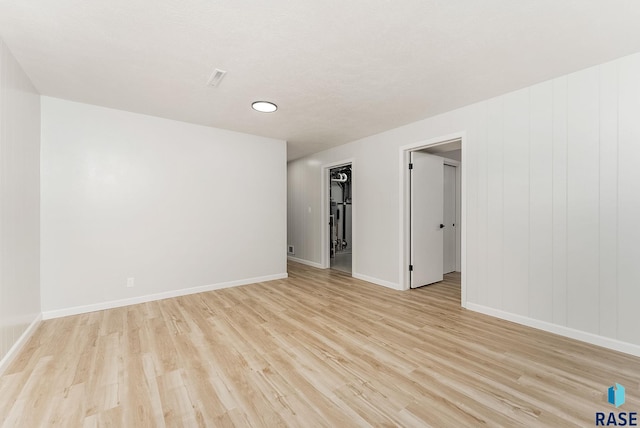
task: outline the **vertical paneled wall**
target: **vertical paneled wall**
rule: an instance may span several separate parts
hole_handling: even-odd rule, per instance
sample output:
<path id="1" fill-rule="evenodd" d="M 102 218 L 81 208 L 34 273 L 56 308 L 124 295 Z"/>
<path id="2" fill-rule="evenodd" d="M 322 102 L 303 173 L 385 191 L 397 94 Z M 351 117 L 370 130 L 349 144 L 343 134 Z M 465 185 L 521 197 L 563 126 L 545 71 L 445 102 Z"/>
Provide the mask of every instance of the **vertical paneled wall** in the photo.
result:
<path id="1" fill-rule="evenodd" d="M 599 289 L 598 297 L 599 301 L 599 333 L 604 336 L 611 337 L 616 337 L 617 331 L 617 261 L 618 223 L 617 219 L 618 203 L 618 82 L 619 63 L 615 62 L 600 66 L 599 93 L 600 108 L 599 139 L 599 217 L 599 273 L 598 277 Z M 614 285 L 608 291 L 608 284 Z"/>
<path id="2" fill-rule="evenodd" d="M 478 198 L 476 212 L 488 212 L 487 222 L 469 223 L 468 227 L 478 227 L 480 235 L 488 238 L 471 244 L 469 255 L 486 259 L 489 274 L 487 278 L 468 276 L 468 286 L 479 291 L 475 303 L 509 313 L 633 344 L 640 345 L 640 312 L 637 308 L 640 297 L 640 270 L 635 246 L 640 238 L 640 119 L 640 55 L 634 55 L 520 90 L 486 102 L 487 118 L 487 153 L 470 151 L 471 162 L 488 162 L 486 177 L 469 175 L 469 179 L 487 183 L 487 198 Z"/>
<path id="3" fill-rule="evenodd" d="M 529 183 L 530 168 L 529 163 L 530 130 L 529 115 L 529 90 L 522 90 L 504 96 L 502 121 L 503 143 L 502 151 L 503 167 L 503 248 L 503 279 L 505 283 L 503 289 L 503 307 L 510 312 L 521 313 L 528 311 L 527 296 L 527 286 L 529 278 L 529 259 L 530 255 L 529 240 L 530 209 L 531 205 Z"/>
<path id="4" fill-rule="evenodd" d="M 39 197 L 40 97 L 3 42 L 0 39 L 0 361 L 40 313 L 39 260 Z"/>
<path id="5" fill-rule="evenodd" d="M 609 241 L 603 252 L 612 247 L 617 249 L 614 260 L 617 265 L 617 277 L 602 283 L 605 292 L 600 295 L 615 293 L 616 298 L 608 300 L 610 304 L 605 311 L 610 316 L 617 315 L 617 338 L 624 341 L 640 344 L 640 273 L 640 263 L 638 255 L 638 244 L 640 240 L 640 149 L 640 54 L 620 59 L 618 75 L 618 120 L 617 159 L 618 163 L 617 174 L 617 205 L 616 216 L 602 220 L 615 222 L 617 217 L 617 246 Z M 605 286 L 611 284 L 610 288 Z"/>
<path id="6" fill-rule="evenodd" d="M 567 294 L 566 290 L 567 274 L 567 230 L 566 226 L 567 216 L 567 88 L 567 78 L 563 77 L 552 81 L 553 103 L 551 107 L 553 124 L 552 133 L 552 181 L 553 185 L 552 192 L 552 228 L 551 232 L 552 242 L 551 252 L 552 258 L 552 323 L 560 325 L 566 325 L 567 319 Z"/>
<path id="7" fill-rule="evenodd" d="M 553 84 L 543 84 L 532 87 L 529 94 L 530 114 L 529 161 L 529 170 L 529 243 L 528 252 L 530 257 L 528 268 L 528 282 L 536 285 L 528 289 L 528 309 L 531 316 L 535 318 L 551 322 L 553 314 L 552 309 L 553 285 L 552 278 L 553 256 L 549 249 L 553 246 L 552 233 L 547 232 L 552 230 L 553 220 L 553 148 L 553 109 L 551 108 L 553 99 Z"/>
<path id="8" fill-rule="evenodd" d="M 593 68 L 569 76 L 567 83 L 567 219 L 567 295 L 568 299 L 567 314 L 567 324 L 580 330 L 591 332 L 597 332 L 598 316 L 598 269 L 599 247 L 599 84 L 598 70 Z"/>
<path id="9" fill-rule="evenodd" d="M 492 304 L 501 307 L 503 303 L 503 289 L 505 285 L 505 280 L 503 276 L 504 264 L 504 198 L 504 156 L 503 147 L 505 143 L 503 136 L 501 124 L 504 107 L 503 99 L 499 98 L 491 100 L 487 104 L 487 136 L 486 153 L 480 157 L 487 162 L 486 177 L 486 184 L 487 190 L 484 209 L 487 213 L 487 222 L 478 226 L 486 230 L 485 251 L 481 253 L 486 254 L 487 276 L 477 278 L 477 289 L 486 290 L 484 294 L 480 291 L 477 302 L 486 305 Z"/>

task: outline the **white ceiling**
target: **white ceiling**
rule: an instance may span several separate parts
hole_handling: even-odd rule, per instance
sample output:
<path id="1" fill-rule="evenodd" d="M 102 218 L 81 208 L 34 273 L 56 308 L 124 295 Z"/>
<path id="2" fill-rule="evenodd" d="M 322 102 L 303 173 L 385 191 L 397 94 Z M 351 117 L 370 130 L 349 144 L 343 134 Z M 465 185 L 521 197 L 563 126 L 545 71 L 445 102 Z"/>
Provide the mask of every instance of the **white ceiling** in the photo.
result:
<path id="1" fill-rule="evenodd" d="M 640 3 L 636 0 L 199 0 L 0 0 L 0 34 L 41 94 L 287 140 L 290 160 L 618 57 L 640 51 Z M 249 108 L 253 100 L 272 100 L 280 106 L 277 113 L 259 114 Z M 214 67 L 228 71 L 218 88 L 205 86 Z"/>

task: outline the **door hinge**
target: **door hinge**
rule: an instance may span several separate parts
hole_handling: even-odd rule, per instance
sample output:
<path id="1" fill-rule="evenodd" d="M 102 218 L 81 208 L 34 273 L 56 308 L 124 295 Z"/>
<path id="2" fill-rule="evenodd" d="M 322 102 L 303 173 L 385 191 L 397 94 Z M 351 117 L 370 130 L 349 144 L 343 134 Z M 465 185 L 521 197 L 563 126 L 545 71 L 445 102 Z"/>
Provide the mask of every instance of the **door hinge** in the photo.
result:
<path id="1" fill-rule="evenodd" d="M 409 265 L 409 270 L 410 272 L 413 271 L 413 265 Z"/>
<path id="2" fill-rule="evenodd" d="M 409 163 L 409 170 L 412 170 L 413 168 L 413 163 Z"/>

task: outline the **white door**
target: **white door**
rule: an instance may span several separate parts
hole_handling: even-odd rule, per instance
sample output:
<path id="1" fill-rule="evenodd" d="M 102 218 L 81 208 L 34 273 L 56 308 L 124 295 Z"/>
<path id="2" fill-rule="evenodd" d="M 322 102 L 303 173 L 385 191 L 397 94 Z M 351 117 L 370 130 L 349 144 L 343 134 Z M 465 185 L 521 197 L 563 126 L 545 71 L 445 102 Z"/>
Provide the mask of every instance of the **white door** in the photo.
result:
<path id="1" fill-rule="evenodd" d="M 455 228 L 456 216 L 456 170 L 454 166 L 444 165 L 444 204 L 443 223 L 445 226 L 443 230 L 444 252 L 443 269 L 443 273 L 449 273 L 455 271 L 456 267 L 456 232 Z"/>
<path id="2" fill-rule="evenodd" d="M 413 166 L 411 170 L 411 264 L 413 268 L 411 275 L 411 289 L 443 280 L 443 159 L 425 153 L 411 152 L 411 162 Z"/>

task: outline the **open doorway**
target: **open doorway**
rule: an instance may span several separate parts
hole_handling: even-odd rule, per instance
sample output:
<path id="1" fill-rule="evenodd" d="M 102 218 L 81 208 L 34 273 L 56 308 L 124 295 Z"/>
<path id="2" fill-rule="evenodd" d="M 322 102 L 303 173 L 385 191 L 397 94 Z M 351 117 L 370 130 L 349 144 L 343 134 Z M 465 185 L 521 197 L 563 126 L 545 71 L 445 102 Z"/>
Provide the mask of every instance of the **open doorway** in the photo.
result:
<path id="1" fill-rule="evenodd" d="M 463 306 L 466 298 L 464 275 L 464 249 L 465 245 L 463 195 L 462 179 L 464 175 L 463 154 L 463 134 L 456 135 L 402 147 L 400 152 L 401 170 L 401 282 L 403 289 L 415 288 L 443 280 L 444 274 L 462 276 L 461 290 Z"/>
<path id="2" fill-rule="evenodd" d="M 417 150 L 411 152 L 410 179 L 411 194 L 410 198 L 411 226 L 410 236 L 411 244 L 410 288 L 415 288 L 442 281 L 444 274 L 459 271 L 459 262 L 461 245 L 460 240 L 458 214 L 460 199 L 457 176 L 461 158 L 461 144 L 459 140 Z"/>
<path id="3" fill-rule="evenodd" d="M 352 231 L 353 214 L 352 205 L 352 165 L 348 164 L 329 169 L 329 258 L 330 268 L 351 274 L 352 270 L 353 232 Z"/>

